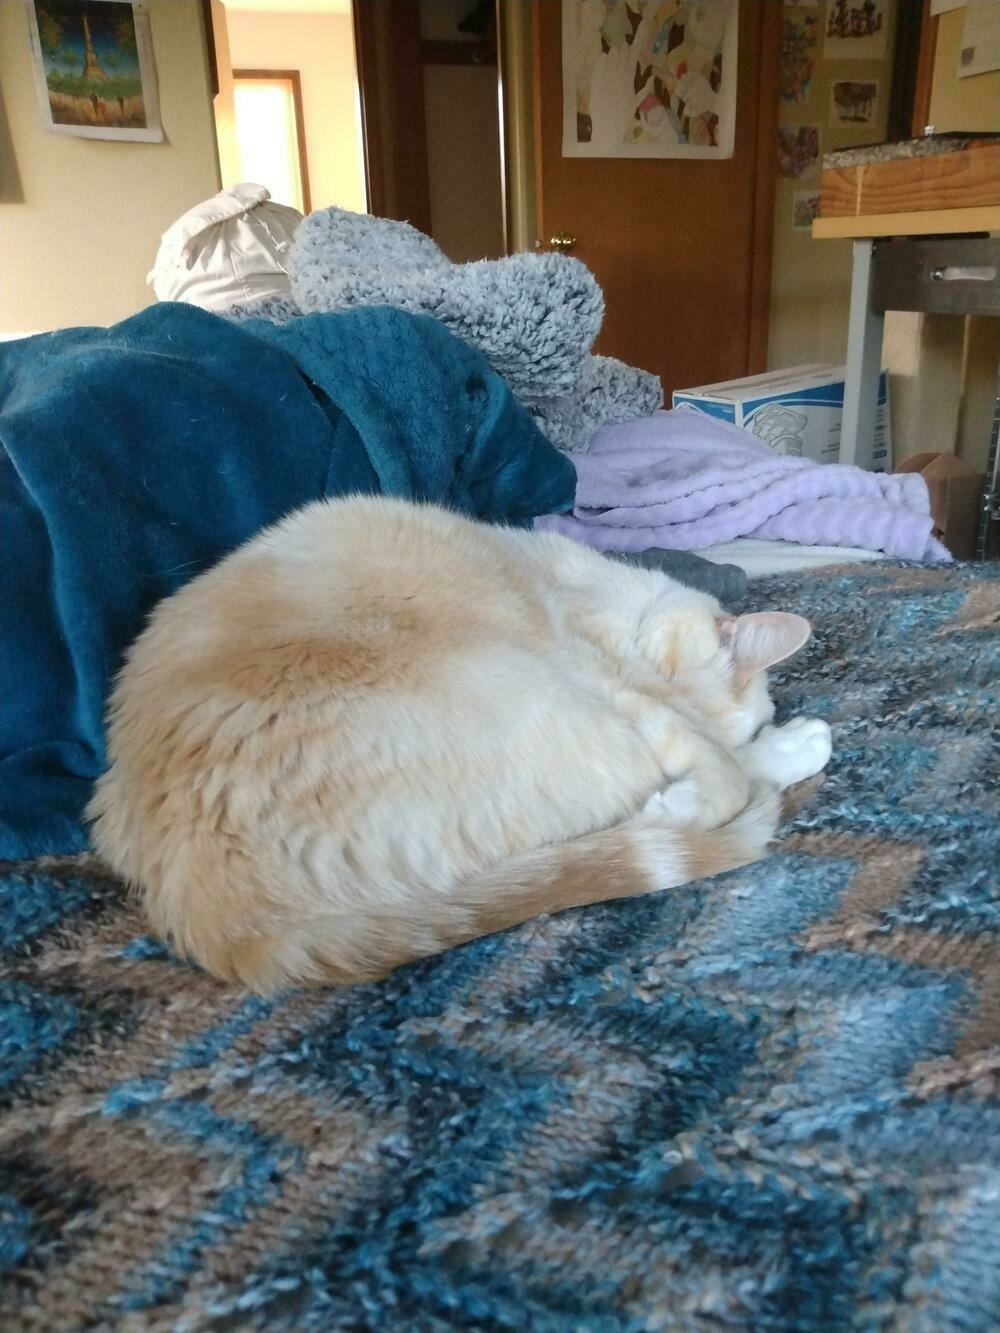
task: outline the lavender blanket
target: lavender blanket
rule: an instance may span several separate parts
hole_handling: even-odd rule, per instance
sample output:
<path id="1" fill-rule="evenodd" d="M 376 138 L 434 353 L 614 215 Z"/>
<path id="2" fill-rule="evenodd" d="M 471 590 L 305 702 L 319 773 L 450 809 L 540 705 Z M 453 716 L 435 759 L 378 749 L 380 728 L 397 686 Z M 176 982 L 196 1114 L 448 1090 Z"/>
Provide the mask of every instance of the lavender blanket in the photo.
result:
<path id="1" fill-rule="evenodd" d="M 855 467 L 820 465 L 801 458 L 777 455 L 749 433 L 690 409 L 679 409 L 600 429 L 588 454 L 572 456 L 578 477 L 575 507 L 571 515 L 552 515 L 536 520 L 537 528 L 559 532 L 602 550 L 635 552 L 651 548 L 694 550 L 741 537 L 783 539 L 809 545 L 840 545 L 880 551 L 894 557 L 925 561 L 951 559 L 946 549 L 933 537 L 927 488 L 919 474 L 874 474 Z"/>

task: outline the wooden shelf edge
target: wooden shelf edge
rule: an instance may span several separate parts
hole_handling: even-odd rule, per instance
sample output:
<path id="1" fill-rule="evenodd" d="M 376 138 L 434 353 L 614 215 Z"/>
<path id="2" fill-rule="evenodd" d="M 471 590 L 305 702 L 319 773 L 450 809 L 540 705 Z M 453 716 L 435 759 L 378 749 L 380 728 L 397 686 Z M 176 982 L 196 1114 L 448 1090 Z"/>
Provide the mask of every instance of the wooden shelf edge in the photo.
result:
<path id="1" fill-rule="evenodd" d="M 812 235 L 814 239 L 827 239 L 940 234 L 959 234 L 977 232 L 1000 232 L 1000 206 L 981 206 L 964 208 L 817 218 L 812 222 Z"/>

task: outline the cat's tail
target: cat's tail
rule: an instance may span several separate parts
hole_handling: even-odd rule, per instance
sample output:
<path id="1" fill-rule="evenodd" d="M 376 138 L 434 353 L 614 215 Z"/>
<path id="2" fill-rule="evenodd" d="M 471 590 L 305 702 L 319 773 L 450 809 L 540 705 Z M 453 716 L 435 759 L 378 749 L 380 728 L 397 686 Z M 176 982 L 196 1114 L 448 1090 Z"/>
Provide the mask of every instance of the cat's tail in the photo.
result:
<path id="1" fill-rule="evenodd" d="M 264 991 L 288 984 L 346 984 L 377 979 L 403 964 L 516 925 L 534 917 L 608 900 L 674 888 L 759 860 L 776 829 L 781 798 L 772 787 L 760 787 L 740 814 L 723 827 L 707 830 L 671 826 L 660 816 L 642 813 L 621 824 L 564 843 L 542 847 L 510 859 L 444 893 L 423 896 L 419 902 L 379 912 L 340 914 L 287 923 L 282 931 L 244 940 L 224 958 L 200 958 L 214 973 Z"/>

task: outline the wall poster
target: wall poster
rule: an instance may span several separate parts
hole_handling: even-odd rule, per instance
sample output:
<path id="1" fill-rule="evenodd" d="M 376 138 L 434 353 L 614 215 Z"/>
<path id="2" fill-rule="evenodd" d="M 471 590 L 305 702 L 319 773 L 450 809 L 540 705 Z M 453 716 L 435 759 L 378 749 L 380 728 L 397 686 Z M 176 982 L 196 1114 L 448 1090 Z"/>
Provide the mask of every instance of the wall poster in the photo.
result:
<path id="1" fill-rule="evenodd" d="M 98 139 L 158 142 L 163 140 L 149 17 L 146 0 L 26 0 L 38 102 L 46 128 L 61 134 Z"/>
<path id="2" fill-rule="evenodd" d="M 735 131 L 738 19 L 738 4 L 732 0 L 562 0 L 563 121 L 563 156 L 606 158 L 731 158 Z"/>
<path id="3" fill-rule="evenodd" d="M 958 72 L 958 77 L 967 77 L 1000 69 L 1000 6 L 996 0 L 967 0 L 965 11 Z"/>

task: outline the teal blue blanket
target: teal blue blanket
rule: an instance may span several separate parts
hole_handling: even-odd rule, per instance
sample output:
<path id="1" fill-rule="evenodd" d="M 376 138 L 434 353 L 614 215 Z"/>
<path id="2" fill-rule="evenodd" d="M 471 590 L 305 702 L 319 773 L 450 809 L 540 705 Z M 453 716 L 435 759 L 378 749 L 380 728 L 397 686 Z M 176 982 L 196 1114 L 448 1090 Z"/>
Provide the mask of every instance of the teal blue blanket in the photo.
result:
<path id="1" fill-rule="evenodd" d="M 283 327 L 256 320 L 237 325 L 186 305 L 163 304 L 109 329 L 73 329 L 0 346 L 0 486 L 3 524 L 0 761 L 0 858 L 79 850 L 87 840 L 79 815 L 104 761 L 102 719 L 109 684 L 125 650 L 157 602 L 282 514 L 319 497 L 378 492 L 443 504 L 491 521 L 522 522 L 572 504 L 575 476 L 572 465 L 546 442 L 485 359 L 432 319 L 383 308 L 305 317 Z"/>

